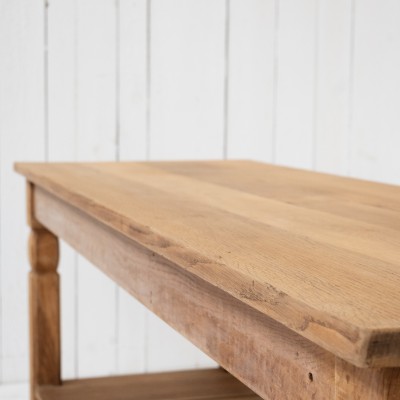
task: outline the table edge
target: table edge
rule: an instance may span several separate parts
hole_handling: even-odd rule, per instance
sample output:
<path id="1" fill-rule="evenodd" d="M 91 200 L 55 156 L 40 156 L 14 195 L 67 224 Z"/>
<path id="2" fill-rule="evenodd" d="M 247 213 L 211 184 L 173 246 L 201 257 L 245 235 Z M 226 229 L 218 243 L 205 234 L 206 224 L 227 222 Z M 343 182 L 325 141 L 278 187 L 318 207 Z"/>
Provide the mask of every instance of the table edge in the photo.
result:
<path id="1" fill-rule="evenodd" d="M 286 321 L 278 319 L 274 316 L 262 311 L 249 301 L 245 301 L 242 297 L 237 296 L 221 287 L 217 288 L 221 290 L 247 305 L 282 324 L 291 330 L 332 353 L 337 356 L 359 367 L 365 368 L 380 367 L 400 367 L 400 329 L 381 329 L 360 327 L 352 324 L 344 320 L 336 320 L 351 331 L 353 336 L 351 349 L 344 352 L 335 351 L 335 346 L 331 345 L 328 340 L 321 339 L 321 335 L 311 332 L 307 329 L 310 324 L 317 323 L 319 329 L 328 328 L 333 324 L 328 322 L 330 315 L 326 313 L 326 321 L 320 321 L 321 313 L 316 310 L 314 311 L 319 314 L 305 320 L 305 324 L 299 327 L 293 326 Z M 55 184 L 37 174 L 32 173 L 27 166 L 35 163 L 15 163 L 14 168 L 16 172 L 22 175 L 30 182 L 44 190 L 59 199 L 71 205 L 77 209 L 133 241 L 145 246 L 144 244 L 137 241 L 137 239 L 129 235 L 95 214 L 91 213 L 79 206 L 79 202 L 62 196 L 62 192 L 68 192 L 70 196 L 78 196 L 72 192 L 69 192 L 64 188 Z M 309 307 L 297 300 L 293 299 L 299 307 Z M 192 271 L 193 275 L 203 279 Z M 308 313 L 314 309 L 307 308 Z M 87 201 L 85 198 L 81 197 L 80 200 Z M 209 284 L 214 285 L 213 282 L 207 281 Z"/>

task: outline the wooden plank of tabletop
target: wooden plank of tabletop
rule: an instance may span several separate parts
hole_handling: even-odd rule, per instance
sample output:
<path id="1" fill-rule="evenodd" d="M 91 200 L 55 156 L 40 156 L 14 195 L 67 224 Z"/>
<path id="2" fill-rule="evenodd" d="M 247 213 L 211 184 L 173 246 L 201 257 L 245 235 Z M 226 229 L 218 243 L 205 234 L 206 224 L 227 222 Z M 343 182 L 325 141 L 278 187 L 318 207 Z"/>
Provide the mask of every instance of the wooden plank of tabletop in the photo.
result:
<path id="1" fill-rule="evenodd" d="M 156 166 L 167 171 L 227 187 L 271 199 L 345 217 L 354 220 L 361 221 L 398 229 L 400 225 L 400 204 L 398 200 L 400 193 L 400 187 L 386 184 L 297 169 L 253 162 L 234 161 L 221 163 L 209 161 L 206 166 L 200 162 L 159 162 Z"/>
<path id="2" fill-rule="evenodd" d="M 373 221 L 345 218 L 334 212 L 317 210 L 304 206 L 300 200 L 311 194 L 372 208 L 379 208 L 373 203 L 379 201 L 380 209 L 397 213 L 396 196 L 400 188 L 247 162 L 199 162 L 195 163 L 148 164 L 140 163 L 74 164 L 19 164 L 16 169 L 45 189 L 178 265 L 267 315 L 339 356 L 358 365 L 400 366 L 400 297 L 399 247 L 397 241 L 398 232 L 393 225 L 378 224 Z M 288 204 L 293 199 L 300 199 L 295 205 Z"/>

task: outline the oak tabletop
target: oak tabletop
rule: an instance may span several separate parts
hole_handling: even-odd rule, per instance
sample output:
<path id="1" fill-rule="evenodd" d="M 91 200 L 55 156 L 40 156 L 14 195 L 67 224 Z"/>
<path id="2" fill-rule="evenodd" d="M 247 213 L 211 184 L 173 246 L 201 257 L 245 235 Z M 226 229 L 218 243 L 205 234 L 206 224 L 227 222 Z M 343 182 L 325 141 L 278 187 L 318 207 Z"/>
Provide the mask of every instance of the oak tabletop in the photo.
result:
<path id="1" fill-rule="evenodd" d="M 194 162 L 90 163 L 17 163 L 15 169 L 36 185 L 172 262 L 178 267 L 204 280 L 335 354 L 346 354 L 355 364 L 367 366 L 379 358 L 381 366 L 400 366 L 400 187 L 247 161 L 198 161 Z"/>

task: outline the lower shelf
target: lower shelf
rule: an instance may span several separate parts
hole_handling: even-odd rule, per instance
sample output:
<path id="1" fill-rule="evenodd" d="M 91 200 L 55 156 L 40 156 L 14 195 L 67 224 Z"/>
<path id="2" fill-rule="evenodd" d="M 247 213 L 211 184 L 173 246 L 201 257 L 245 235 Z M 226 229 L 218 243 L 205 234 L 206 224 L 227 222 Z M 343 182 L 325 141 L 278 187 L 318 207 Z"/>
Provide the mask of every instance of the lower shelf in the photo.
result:
<path id="1" fill-rule="evenodd" d="M 37 400 L 158 400 L 231 400 L 254 400 L 262 399 L 223 369 L 213 369 L 147 374 L 101 378 L 84 379 L 65 381 L 61 386 L 42 386 L 37 389 Z"/>

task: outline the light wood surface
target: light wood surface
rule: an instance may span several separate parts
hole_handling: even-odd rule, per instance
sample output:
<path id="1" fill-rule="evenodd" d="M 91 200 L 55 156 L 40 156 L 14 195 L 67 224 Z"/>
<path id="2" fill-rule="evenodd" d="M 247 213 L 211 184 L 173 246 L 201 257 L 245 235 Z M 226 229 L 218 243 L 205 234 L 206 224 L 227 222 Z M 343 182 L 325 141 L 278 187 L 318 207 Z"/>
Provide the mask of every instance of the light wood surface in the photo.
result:
<path id="1" fill-rule="evenodd" d="M 57 385 L 61 383 L 60 356 L 60 310 L 59 277 L 57 270 L 59 254 L 58 239 L 54 234 L 50 232 L 39 222 L 34 214 L 35 200 L 33 184 L 27 184 L 27 195 L 28 223 L 31 228 L 29 240 L 29 257 L 32 270 L 29 274 L 30 338 L 30 349 L 31 357 L 30 368 L 31 400 L 35 400 L 35 391 L 41 385 Z"/>
<path id="2" fill-rule="evenodd" d="M 167 400 L 252 400 L 261 399 L 249 389 L 222 369 L 203 370 L 149 374 L 126 376 L 65 381 L 62 386 L 43 386 L 38 391 L 38 400 Z"/>
<path id="3" fill-rule="evenodd" d="M 400 290 L 398 223 L 400 219 L 399 187 L 348 179 L 250 162 L 222 162 L 72 164 L 17 164 L 17 170 L 33 182 L 87 214 L 171 262 L 181 271 L 201 279 L 335 354 L 359 366 L 400 366 Z"/>
<path id="4" fill-rule="evenodd" d="M 35 188 L 35 214 L 37 218 L 126 290 L 175 329 L 186 337 L 223 367 L 262 397 L 268 399 L 279 399 L 283 388 L 289 399 L 330 399 L 334 397 L 335 359 L 333 355 L 220 289 L 178 267 L 174 263 L 136 243 L 39 188 Z M 310 374 L 314 377 L 310 381 Z"/>
<path id="5" fill-rule="evenodd" d="M 349 364 L 342 360 L 336 359 L 336 372 L 335 391 L 336 395 L 335 400 L 398 400 L 400 397 L 400 368 L 365 369 L 361 369 Z"/>

